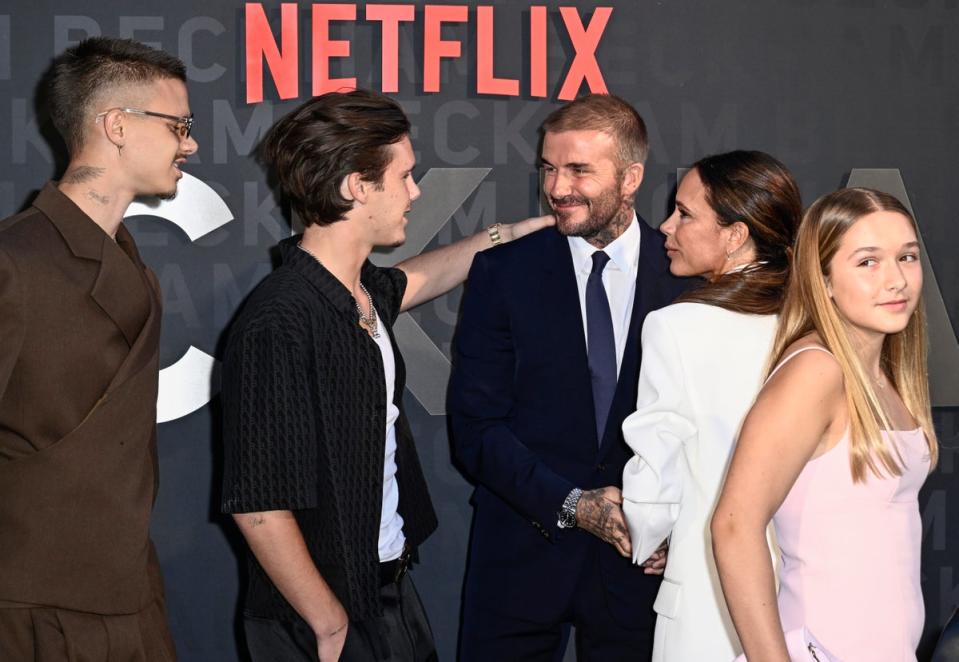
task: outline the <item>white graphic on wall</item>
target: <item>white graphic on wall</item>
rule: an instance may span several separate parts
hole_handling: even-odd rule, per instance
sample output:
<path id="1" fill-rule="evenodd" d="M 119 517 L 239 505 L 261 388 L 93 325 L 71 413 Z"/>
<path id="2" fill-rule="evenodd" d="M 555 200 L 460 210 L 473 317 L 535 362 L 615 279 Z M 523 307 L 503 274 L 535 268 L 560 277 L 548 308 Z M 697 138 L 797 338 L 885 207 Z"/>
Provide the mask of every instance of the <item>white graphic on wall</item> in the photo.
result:
<path id="1" fill-rule="evenodd" d="M 177 195 L 174 199 L 162 200 L 153 198 L 136 200 L 129 207 L 123 217 L 142 216 L 150 216 L 166 219 L 184 231 L 192 242 L 225 225 L 234 218 L 225 201 L 210 187 L 202 181 L 186 172 L 182 172 L 183 176 L 177 187 Z"/>
<path id="2" fill-rule="evenodd" d="M 192 242 L 230 222 L 234 217 L 223 199 L 210 186 L 185 171 L 178 185 L 177 197 L 171 200 L 134 201 L 125 213 L 125 217 L 140 216 L 151 216 L 165 219 L 182 229 Z M 212 374 L 217 362 L 214 357 L 191 345 L 180 359 L 160 371 L 157 405 L 157 422 L 162 423 L 184 417 L 208 403 L 214 394 Z"/>

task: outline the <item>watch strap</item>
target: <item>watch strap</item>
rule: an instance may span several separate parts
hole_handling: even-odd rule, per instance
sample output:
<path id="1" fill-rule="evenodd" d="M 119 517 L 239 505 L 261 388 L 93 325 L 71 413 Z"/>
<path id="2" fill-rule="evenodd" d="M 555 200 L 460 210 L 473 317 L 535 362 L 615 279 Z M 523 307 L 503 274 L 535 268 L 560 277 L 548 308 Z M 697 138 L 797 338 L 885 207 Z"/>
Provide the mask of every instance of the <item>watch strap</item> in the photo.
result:
<path id="1" fill-rule="evenodd" d="M 574 488 L 567 496 L 558 514 L 558 519 L 557 526 L 564 529 L 576 527 L 576 509 L 583 492 L 580 488 Z"/>

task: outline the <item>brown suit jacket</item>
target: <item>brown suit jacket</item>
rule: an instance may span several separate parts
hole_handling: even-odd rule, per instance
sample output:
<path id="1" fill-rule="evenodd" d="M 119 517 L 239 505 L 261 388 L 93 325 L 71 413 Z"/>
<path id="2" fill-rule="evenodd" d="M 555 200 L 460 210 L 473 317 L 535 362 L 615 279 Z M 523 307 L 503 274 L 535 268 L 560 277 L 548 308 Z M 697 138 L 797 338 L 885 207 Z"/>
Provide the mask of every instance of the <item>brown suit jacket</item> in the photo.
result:
<path id="1" fill-rule="evenodd" d="M 115 242 L 52 184 L 47 184 L 29 210 L 0 222 L 0 569 L 0 601 L 45 605 L 103 614 L 137 613 L 156 596 L 160 576 L 147 531 L 157 484 L 155 425 L 160 311 L 159 289 L 154 275 L 143 265 L 129 232 L 121 226 Z"/>

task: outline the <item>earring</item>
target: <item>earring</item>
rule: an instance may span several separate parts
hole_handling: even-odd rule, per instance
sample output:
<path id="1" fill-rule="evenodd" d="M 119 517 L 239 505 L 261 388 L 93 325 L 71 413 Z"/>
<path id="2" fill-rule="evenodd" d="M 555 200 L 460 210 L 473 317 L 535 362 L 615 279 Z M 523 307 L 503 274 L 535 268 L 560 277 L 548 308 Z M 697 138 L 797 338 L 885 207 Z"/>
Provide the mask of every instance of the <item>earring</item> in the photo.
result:
<path id="1" fill-rule="evenodd" d="M 117 144 L 118 151 L 118 155 L 122 158 L 122 146 L 118 145 Z"/>

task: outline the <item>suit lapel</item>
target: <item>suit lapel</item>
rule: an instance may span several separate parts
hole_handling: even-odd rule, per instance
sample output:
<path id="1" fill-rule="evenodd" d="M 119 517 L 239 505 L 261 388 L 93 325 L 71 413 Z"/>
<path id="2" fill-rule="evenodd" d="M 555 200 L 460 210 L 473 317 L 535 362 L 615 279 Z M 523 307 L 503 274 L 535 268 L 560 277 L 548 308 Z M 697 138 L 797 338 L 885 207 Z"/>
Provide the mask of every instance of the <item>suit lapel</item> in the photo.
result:
<path id="1" fill-rule="evenodd" d="M 549 352 L 559 360 L 570 362 L 568 373 L 574 384 L 582 385 L 575 401 L 583 403 L 582 415 L 590 417 L 591 429 L 595 429 L 595 417 L 584 327 L 572 257 L 567 239 L 554 230 L 544 230 L 551 233 L 551 238 L 540 257 L 542 280 L 537 290 L 540 294 L 533 309 L 540 312 L 539 326 L 543 329 L 544 352 Z M 634 409 L 639 369 L 641 358 L 641 329 L 647 313 L 668 303 L 668 295 L 661 291 L 668 266 L 663 248 L 654 230 L 641 218 L 637 218 L 640 225 L 640 251 L 633 305 L 618 381 L 602 443 L 595 445 L 601 458 L 619 437 L 619 427 L 625 415 Z"/>
<path id="2" fill-rule="evenodd" d="M 623 416 L 619 412 L 631 412 L 635 407 L 635 395 L 642 354 L 641 343 L 642 326 L 648 312 L 661 306 L 663 295 L 658 290 L 662 276 L 667 268 L 665 255 L 661 246 L 657 243 L 653 229 L 648 226 L 642 218 L 638 217 L 640 228 L 640 250 L 634 299 L 625 347 L 619 373 L 619 378 L 602 444 L 599 453 L 604 456 L 617 437 Z"/>
<path id="3" fill-rule="evenodd" d="M 162 312 L 160 289 L 152 272 L 143 265 L 132 237 L 122 224 L 117 233 L 117 243 L 104 246 L 104 257 L 97 283 L 117 282 L 115 276 L 110 276 L 107 270 L 120 269 L 129 278 L 123 293 L 117 292 L 115 287 L 105 286 L 98 297 L 96 283 L 92 295 L 121 328 L 131 346 L 130 352 L 121 364 L 107 389 L 108 393 L 147 366 L 158 359 L 160 327 L 160 319 Z M 107 253 L 114 253 L 112 257 L 106 258 Z"/>
<path id="4" fill-rule="evenodd" d="M 141 274 L 141 268 L 133 263 L 133 257 L 104 235 L 99 271 L 91 292 L 91 297 L 114 322 L 122 333 L 128 344 L 132 347 L 144 326 L 144 320 L 149 316 L 151 305 L 147 293 L 148 286 Z M 116 240 L 132 247 L 132 241 L 127 230 L 121 226 Z"/>
<path id="5" fill-rule="evenodd" d="M 128 230 L 121 223 L 116 236 L 116 243 L 68 197 L 58 190 L 52 183 L 47 183 L 33 203 L 57 229 L 72 253 L 78 258 L 99 262 L 99 269 L 90 293 L 91 297 L 120 330 L 128 345 L 132 346 L 143 328 L 152 306 L 149 288 L 143 277 L 143 266 Z"/>
<path id="6" fill-rule="evenodd" d="M 159 294 L 159 287 L 152 273 L 146 271 L 141 279 L 146 285 L 148 293 L 149 305 L 146 319 L 135 338 L 128 354 L 119 367 L 106 390 L 105 396 L 110 393 L 140 371 L 149 367 L 153 362 L 155 371 L 158 367 L 157 363 L 159 352 L 161 304 Z"/>
<path id="7" fill-rule="evenodd" d="M 637 280 L 628 335 L 629 340 L 624 351 L 622 374 L 638 373 L 638 368 L 641 358 L 641 345 L 640 341 L 642 326 L 646 314 L 662 305 L 663 294 L 659 291 L 661 278 L 667 269 L 666 259 L 662 246 L 655 240 L 654 231 L 643 220 L 639 219 L 641 229 L 640 244 L 640 256 L 637 273 Z M 626 373 L 627 364 L 631 372 Z"/>
<path id="8" fill-rule="evenodd" d="M 107 386 L 107 394 L 156 359 L 158 354 L 161 307 L 158 284 L 142 262 L 129 231 L 121 224 L 117 233 L 115 242 L 75 204 L 52 184 L 48 183 L 33 203 L 57 229 L 75 258 L 99 262 L 99 270 L 90 291 L 91 299 L 117 327 L 130 347 L 130 351 Z"/>
<path id="9" fill-rule="evenodd" d="M 567 239 L 554 230 L 549 231 L 555 235 L 555 240 L 551 241 L 543 258 L 542 280 L 539 287 L 541 299 L 536 308 L 542 310 L 544 327 L 555 331 L 544 333 L 544 341 L 555 345 L 555 349 L 563 358 L 576 358 L 588 375 L 585 334 L 573 262 Z"/>
<path id="10" fill-rule="evenodd" d="M 531 257 L 539 261 L 540 269 L 531 272 L 541 280 L 528 290 L 534 294 L 528 304 L 536 317 L 533 324 L 541 335 L 541 344 L 536 350 L 536 354 L 549 356 L 563 367 L 561 372 L 574 388 L 570 401 L 575 402 L 584 417 L 589 416 L 589 429 L 595 430 L 595 416 L 584 326 L 572 256 L 567 238 L 554 229 L 545 229 L 550 239 L 540 254 Z M 598 439 L 593 442 L 598 448 Z"/>

